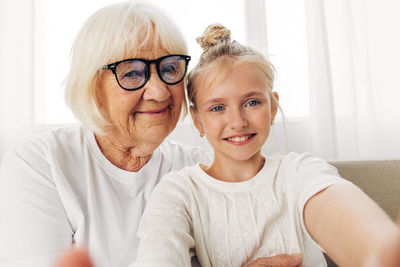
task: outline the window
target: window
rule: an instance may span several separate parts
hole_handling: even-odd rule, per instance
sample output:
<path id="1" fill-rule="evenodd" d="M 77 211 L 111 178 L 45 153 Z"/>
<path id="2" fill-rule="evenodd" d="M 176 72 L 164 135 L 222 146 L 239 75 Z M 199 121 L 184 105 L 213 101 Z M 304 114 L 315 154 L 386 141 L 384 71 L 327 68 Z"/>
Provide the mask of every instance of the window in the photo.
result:
<path id="1" fill-rule="evenodd" d="M 301 117 L 308 116 L 308 96 L 304 2 L 295 0 L 287 0 L 283 1 L 265 0 L 248 1 L 242 0 L 214 0 L 192 1 L 169 0 L 171 1 L 155 0 L 153 1 L 169 14 L 180 28 L 185 36 L 192 59 L 189 69 L 197 62 L 201 51 L 195 40 L 209 24 L 218 22 L 228 27 L 232 32 L 232 38 L 242 43 L 249 43 L 250 35 L 266 35 L 267 44 L 261 44 L 263 52 L 268 51 L 272 63 L 276 66 L 277 72 L 275 87 L 281 97 L 281 105 L 287 117 Z M 56 124 L 77 122 L 65 104 L 62 83 L 68 71 L 70 49 L 76 34 L 83 23 L 93 12 L 108 4 L 119 2 L 119 0 L 84 0 L 57 1 L 44 0 L 35 2 L 35 105 L 35 124 Z M 261 33 L 253 30 L 266 24 L 267 31 Z M 261 9 L 266 8 L 260 14 L 255 15 L 250 13 Z"/>
<path id="2" fill-rule="evenodd" d="M 309 117 L 309 111 L 308 69 L 307 58 L 306 23 L 304 1 L 292 0 L 285 0 L 281 1 L 271 0 L 266 0 L 266 13 L 267 29 L 268 51 L 270 59 L 276 68 L 275 90 L 280 94 L 280 103 L 286 116 L 290 118 Z"/>
<path id="3" fill-rule="evenodd" d="M 45 0 L 36 2 L 36 53 L 35 62 L 37 73 L 35 85 L 35 124 L 72 123 L 76 121 L 64 102 L 64 93 L 61 86 L 63 80 L 68 72 L 70 48 L 79 29 L 86 19 L 94 12 L 105 5 L 121 1 L 117 0 L 84 0 L 56 1 Z M 180 0 L 165 1 L 159 0 L 155 2 L 173 18 L 182 31 L 186 39 L 192 60 L 190 66 L 194 66 L 198 59 L 202 49 L 194 42 L 195 38 L 200 35 L 208 24 L 219 22 L 231 29 L 233 33 L 233 38 L 241 42 L 245 42 L 243 5 L 242 1 L 232 1 L 228 0 L 220 1 L 209 0 L 201 1 L 187 1 L 184 6 Z"/>

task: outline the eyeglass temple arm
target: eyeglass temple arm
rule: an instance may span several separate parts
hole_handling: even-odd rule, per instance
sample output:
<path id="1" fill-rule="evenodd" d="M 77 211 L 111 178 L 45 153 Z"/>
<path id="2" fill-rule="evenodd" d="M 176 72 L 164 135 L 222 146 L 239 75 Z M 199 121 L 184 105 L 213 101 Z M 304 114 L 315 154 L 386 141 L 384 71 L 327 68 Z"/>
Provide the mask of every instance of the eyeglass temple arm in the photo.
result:
<path id="1" fill-rule="evenodd" d="M 113 63 L 108 65 L 103 65 L 102 69 L 105 70 L 111 70 L 115 68 L 116 65 L 117 64 Z"/>

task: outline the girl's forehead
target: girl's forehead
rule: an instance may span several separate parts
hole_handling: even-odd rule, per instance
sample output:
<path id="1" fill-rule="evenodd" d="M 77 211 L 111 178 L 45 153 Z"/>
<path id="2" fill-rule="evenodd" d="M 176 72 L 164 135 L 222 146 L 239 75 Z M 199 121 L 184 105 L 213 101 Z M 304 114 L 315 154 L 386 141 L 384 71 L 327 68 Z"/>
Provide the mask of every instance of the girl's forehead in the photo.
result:
<path id="1" fill-rule="evenodd" d="M 237 65 L 227 68 L 215 69 L 213 73 L 205 74 L 204 75 L 205 82 L 201 84 L 198 93 L 198 99 L 202 102 L 214 98 L 232 99 L 244 97 L 250 94 L 265 94 L 263 95 L 269 94 L 268 81 L 264 73 L 257 68 L 244 65 Z"/>
<path id="2" fill-rule="evenodd" d="M 258 85 L 262 88 L 268 89 L 268 84 L 269 84 L 267 76 L 256 66 L 246 63 L 229 65 L 223 64 L 218 65 L 207 75 L 203 78 L 208 80 L 208 87 L 217 87 L 222 85 L 222 84 L 231 82 L 243 84 L 247 84 Z"/>

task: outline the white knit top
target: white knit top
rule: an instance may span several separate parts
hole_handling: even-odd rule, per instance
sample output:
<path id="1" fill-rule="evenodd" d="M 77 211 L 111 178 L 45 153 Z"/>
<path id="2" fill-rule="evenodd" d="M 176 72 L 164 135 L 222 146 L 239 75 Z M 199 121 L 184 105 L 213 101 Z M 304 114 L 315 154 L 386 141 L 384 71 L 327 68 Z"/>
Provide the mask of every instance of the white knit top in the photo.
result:
<path id="1" fill-rule="evenodd" d="M 316 193 L 333 184 L 347 182 L 339 176 L 336 169 L 324 161 L 307 154 L 290 153 L 285 156 L 277 156 L 266 159 L 264 166 L 255 177 L 243 182 L 226 182 L 215 179 L 203 171 L 199 165 L 172 172 L 164 176 L 153 192 L 140 223 L 138 235 L 140 242 L 136 262 L 130 266 L 190 266 L 190 257 L 195 251 L 202 266 L 242 266 L 258 258 L 282 254 L 303 253 L 303 266 L 326 266 L 321 249 L 310 237 L 305 227 L 302 216 L 305 204 Z"/>

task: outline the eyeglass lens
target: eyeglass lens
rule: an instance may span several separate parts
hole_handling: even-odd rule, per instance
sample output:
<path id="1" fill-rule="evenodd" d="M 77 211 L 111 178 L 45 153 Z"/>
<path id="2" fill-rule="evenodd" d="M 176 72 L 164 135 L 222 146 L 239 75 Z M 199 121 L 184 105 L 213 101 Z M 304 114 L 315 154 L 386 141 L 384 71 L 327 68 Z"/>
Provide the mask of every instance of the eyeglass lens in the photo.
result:
<path id="1" fill-rule="evenodd" d="M 147 81 L 149 77 L 149 67 L 144 61 L 138 60 L 129 60 L 121 63 L 117 65 L 116 70 L 116 75 L 119 83 L 123 88 L 130 89 L 135 89 L 140 87 L 144 85 Z M 158 64 L 157 67 L 157 71 L 162 81 L 168 84 L 174 84 L 182 80 L 186 70 L 186 61 L 183 57 L 177 56 L 164 57 Z"/>

